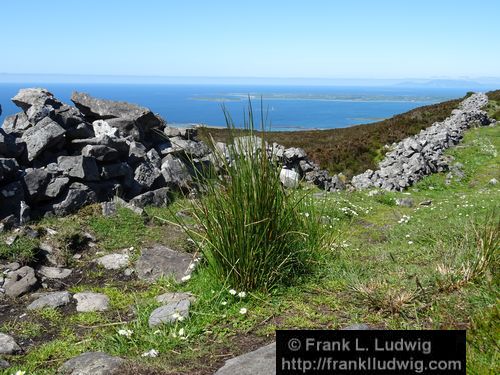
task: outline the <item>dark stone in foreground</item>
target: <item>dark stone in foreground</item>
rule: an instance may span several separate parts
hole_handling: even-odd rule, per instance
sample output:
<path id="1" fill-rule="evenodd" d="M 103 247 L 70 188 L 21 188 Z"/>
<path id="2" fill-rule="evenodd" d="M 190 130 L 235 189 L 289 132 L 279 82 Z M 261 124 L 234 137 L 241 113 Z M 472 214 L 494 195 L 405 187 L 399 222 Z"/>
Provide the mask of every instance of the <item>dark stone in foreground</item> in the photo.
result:
<path id="1" fill-rule="evenodd" d="M 175 251 L 166 247 L 161 245 L 158 245 L 154 247 L 143 249 L 141 255 L 136 264 L 136 271 L 139 278 L 146 281 L 153 282 L 163 276 L 166 277 L 172 276 L 179 283 L 183 277 L 191 273 L 189 266 L 193 259 L 191 254 Z"/>
<path id="2" fill-rule="evenodd" d="M 114 357 L 102 352 L 88 352 L 80 355 L 67 361 L 59 368 L 58 373 L 60 375 L 118 375 L 120 372 L 120 368 L 125 362 L 124 358 Z"/>
<path id="3" fill-rule="evenodd" d="M 271 343 L 252 352 L 247 353 L 237 357 L 227 360 L 224 366 L 217 371 L 214 375 L 272 375 L 276 374 L 276 343 Z"/>

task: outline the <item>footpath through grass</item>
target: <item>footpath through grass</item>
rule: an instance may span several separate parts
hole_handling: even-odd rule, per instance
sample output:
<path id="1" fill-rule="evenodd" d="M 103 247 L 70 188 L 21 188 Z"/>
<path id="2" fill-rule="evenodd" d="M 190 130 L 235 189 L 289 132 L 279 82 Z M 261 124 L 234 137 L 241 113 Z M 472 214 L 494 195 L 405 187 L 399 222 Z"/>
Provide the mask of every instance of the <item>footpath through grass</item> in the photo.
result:
<path id="1" fill-rule="evenodd" d="M 145 244 L 161 242 L 178 249 L 193 249 L 185 235 L 175 224 L 174 215 L 178 212 L 189 221 L 191 202 L 179 199 L 171 208 L 149 209 L 147 219 L 121 209 L 115 217 L 102 218 L 97 207 L 89 207 L 72 216 L 39 222 L 35 225 L 59 231 L 57 239 L 70 254 L 84 241 L 84 231 L 96 237 L 97 249 L 87 249 L 79 261 L 67 254 L 68 265 L 83 272 L 70 287 L 70 291 L 92 290 L 106 293 L 111 298 L 111 311 L 99 313 L 77 313 L 72 310 L 46 310 L 28 313 L 27 318 L 19 319 L 27 302 L 24 298 L 17 302 L 18 308 L 12 316 L 2 316 L 0 330 L 24 342 L 27 354 L 7 358 L 15 366 L 3 373 L 10 374 L 23 369 L 29 374 L 53 374 L 63 361 L 82 352 L 99 350 L 131 359 L 134 364 L 123 374 L 211 374 L 227 359 L 273 340 L 275 328 L 298 328 L 336 329 L 353 323 L 364 323 L 386 329 L 468 329 L 467 361 L 469 374 L 499 373 L 499 278 L 498 247 L 483 239 L 498 237 L 500 186 L 488 183 L 493 177 L 500 181 L 500 126 L 470 130 L 466 135 L 463 143 L 447 152 L 463 164 L 464 178 L 447 185 L 444 173 L 426 178 L 406 193 L 380 193 L 373 196 L 367 192 L 329 194 L 324 196 L 316 191 L 302 213 L 304 217 L 316 220 L 324 236 L 324 243 L 314 271 L 298 280 L 291 286 L 275 288 L 269 293 L 257 292 L 235 295 L 228 293 L 233 286 L 216 284 L 202 265 L 187 283 L 178 286 L 171 280 L 161 280 L 151 285 L 90 265 L 97 250 L 107 252 L 133 246 L 133 258 Z M 165 291 L 192 291 L 198 300 L 192 306 L 190 318 L 173 325 L 150 329 L 147 322 L 149 314 L 158 304 L 153 297 Z M 15 249 L 4 246 L 7 233 L 1 235 L 0 256 L 15 259 L 20 254 L 28 261 L 38 240 L 19 243 Z M 412 198 L 414 207 L 400 207 L 395 204 L 396 198 Z M 159 350 L 158 358 L 148 358 L 140 356 L 151 349 Z M 120 329 L 131 330 L 130 336 L 119 335 Z"/>

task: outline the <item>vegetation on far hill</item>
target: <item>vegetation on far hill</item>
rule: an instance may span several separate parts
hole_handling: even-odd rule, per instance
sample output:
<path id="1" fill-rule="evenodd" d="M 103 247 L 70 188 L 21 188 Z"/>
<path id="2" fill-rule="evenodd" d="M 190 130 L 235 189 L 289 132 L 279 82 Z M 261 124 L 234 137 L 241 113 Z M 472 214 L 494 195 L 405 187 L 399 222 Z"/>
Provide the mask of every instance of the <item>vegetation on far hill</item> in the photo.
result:
<path id="1" fill-rule="evenodd" d="M 421 107 L 412 110 L 375 123 L 336 129 L 287 132 L 267 132 L 267 139 L 289 147 L 301 147 L 307 152 L 308 156 L 322 167 L 333 173 L 343 173 L 350 176 L 361 173 L 368 169 L 376 169 L 377 162 L 381 160 L 385 152 L 384 145 L 388 145 L 415 134 L 437 122 L 444 120 L 459 103 L 463 99 L 458 99 Z M 217 141 L 227 141 L 229 137 L 227 129 L 203 127 L 199 131 L 201 139 L 206 140 L 211 136 Z M 489 99 L 492 101 L 490 114 L 497 119 L 500 119 L 500 90 L 488 92 Z"/>

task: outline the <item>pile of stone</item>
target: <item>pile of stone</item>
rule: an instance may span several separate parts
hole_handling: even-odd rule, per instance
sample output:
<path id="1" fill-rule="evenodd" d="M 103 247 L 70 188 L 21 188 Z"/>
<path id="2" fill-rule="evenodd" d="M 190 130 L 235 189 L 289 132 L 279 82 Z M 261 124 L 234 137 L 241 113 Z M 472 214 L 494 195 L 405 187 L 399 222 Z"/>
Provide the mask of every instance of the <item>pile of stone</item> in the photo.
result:
<path id="1" fill-rule="evenodd" d="M 0 220 L 13 224 L 25 222 L 31 218 L 54 214 L 65 215 L 91 203 L 106 202 L 118 197 L 135 206 L 142 207 L 151 204 L 159 205 L 169 203 L 172 190 L 188 191 L 193 185 L 193 176 L 216 159 L 207 145 L 197 140 L 196 128 L 180 129 L 167 126 L 165 121 L 149 109 L 132 104 L 94 98 L 84 93 L 74 92 L 71 99 L 75 106 L 65 105 L 44 88 L 21 89 L 12 100 L 22 111 L 6 118 L 0 131 Z M 278 157 L 283 163 L 282 180 L 286 187 L 295 187 L 301 178 L 326 190 L 343 189 L 343 180 L 337 176 L 333 178 L 308 159 L 305 150 L 274 145 Z"/>
<path id="2" fill-rule="evenodd" d="M 209 153 L 208 146 L 195 140 L 194 129 L 177 129 L 168 127 L 163 119 L 146 108 L 128 103 L 97 99 L 82 93 L 75 93 L 71 96 L 75 106 L 70 106 L 61 102 L 45 89 L 21 89 L 12 100 L 22 111 L 6 118 L 0 131 L 0 219 L 23 222 L 32 217 L 42 216 L 48 214 L 67 214 L 87 204 L 110 199 L 117 196 L 143 204 L 168 201 L 171 191 L 186 188 L 190 181 L 192 161 L 202 161 Z"/>
<path id="3" fill-rule="evenodd" d="M 458 109 L 453 110 L 452 115 L 441 122 L 436 123 L 414 136 L 407 138 L 392 146 L 392 150 L 385 157 L 376 171 L 368 170 L 361 174 L 353 177 L 351 183 L 356 189 L 379 188 L 391 191 L 400 191 L 414 184 L 425 176 L 433 173 L 447 171 L 449 167 L 449 160 L 442 154 L 445 150 L 459 143 L 463 137 L 464 132 L 471 127 L 488 125 L 496 121 L 489 118 L 486 112 L 481 109 L 489 102 L 486 95 L 482 93 L 476 93 L 462 101 Z"/>

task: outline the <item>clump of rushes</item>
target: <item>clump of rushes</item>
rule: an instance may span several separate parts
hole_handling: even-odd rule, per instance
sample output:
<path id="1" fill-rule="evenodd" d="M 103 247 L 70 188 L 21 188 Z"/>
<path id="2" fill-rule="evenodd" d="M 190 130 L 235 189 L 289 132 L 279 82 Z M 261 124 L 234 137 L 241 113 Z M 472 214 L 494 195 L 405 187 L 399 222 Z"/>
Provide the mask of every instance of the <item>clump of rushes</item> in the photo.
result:
<path id="1" fill-rule="evenodd" d="M 194 203 L 194 217 L 201 230 L 197 241 L 212 274 L 219 282 L 236 287 L 241 290 L 269 290 L 282 282 L 291 280 L 293 276 L 302 274 L 314 253 L 317 235 L 317 229 L 308 234 L 313 218 L 303 213 L 306 208 L 303 194 L 285 190 L 282 186 L 279 177 L 281 168 L 274 152 L 266 151 L 265 134 L 265 118 L 261 117 L 259 137 L 255 137 L 254 115 L 250 101 L 244 125 L 248 137 L 241 138 L 235 137 L 235 125 L 229 113 L 223 107 L 227 127 L 232 135 L 232 143 L 223 150 L 212 141 L 213 165 L 210 176 L 200 181 L 204 187 L 204 195 Z"/>

